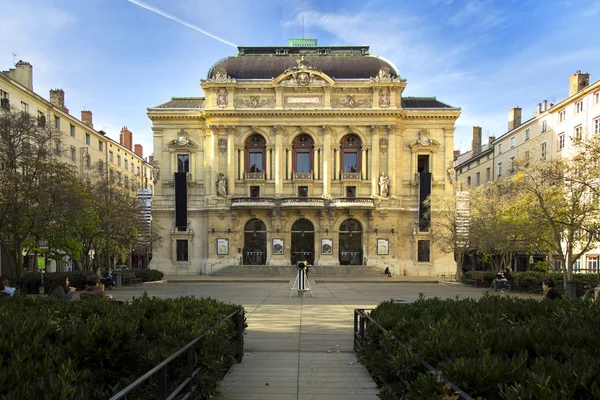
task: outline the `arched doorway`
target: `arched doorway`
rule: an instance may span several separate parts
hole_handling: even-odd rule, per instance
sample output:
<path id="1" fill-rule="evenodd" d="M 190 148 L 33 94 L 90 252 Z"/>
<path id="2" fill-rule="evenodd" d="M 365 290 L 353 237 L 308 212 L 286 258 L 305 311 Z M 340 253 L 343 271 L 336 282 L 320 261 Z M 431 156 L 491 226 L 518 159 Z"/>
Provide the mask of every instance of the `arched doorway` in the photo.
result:
<path id="1" fill-rule="evenodd" d="M 362 265 L 362 226 L 356 219 L 347 219 L 340 225 L 339 232 L 339 257 L 340 265 Z"/>
<path id="2" fill-rule="evenodd" d="M 243 261 L 243 265 L 266 265 L 266 247 L 267 237 L 266 226 L 263 221 L 256 219 L 251 219 L 246 225 L 244 231 L 244 238 Z"/>
<path id="3" fill-rule="evenodd" d="M 299 261 L 306 261 L 312 266 L 314 262 L 314 226 L 310 220 L 303 218 L 296 221 L 292 226 L 291 245 L 291 261 L 292 265 L 296 265 Z"/>

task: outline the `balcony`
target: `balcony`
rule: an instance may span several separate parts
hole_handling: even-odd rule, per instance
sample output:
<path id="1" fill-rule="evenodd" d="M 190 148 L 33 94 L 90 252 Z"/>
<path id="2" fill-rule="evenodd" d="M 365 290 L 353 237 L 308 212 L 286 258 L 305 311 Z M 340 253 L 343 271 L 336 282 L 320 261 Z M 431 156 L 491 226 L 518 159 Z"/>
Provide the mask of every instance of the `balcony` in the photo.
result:
<path id="1" fill-rule="evenodd" d="M 276 205 L 276 202 L 274 198 L 269 198 L 259 197 L 255 198 L 247 197 L 241 198 L 233 198 L 231 201 L 231 208 L 235 208 L 239 209 L 248 208 L 273 209 Z"/>
<path id="2" fill-rule="evenodd" d="M 244 172 L 244 179 L 247 180 L 265 180 L 266 178 L 266 173 L 264 172 Z"/>
<path id="3" fill-rule="evenodd" d="M 335 198 L 330 200 L 330 207 L 335 208 L 374 208 L 374 203 L 372 198 L 358 198 L 348 197 L 346 198 Z"/>
<path id="4" fill-rule="evenodd" d="M 322 198 L 312 198 L 299 197 L 295 198 L 281 198 L 281 208 L 321 208 L 325 207 L 325 200 Z"/>
<path id="5" fill-rule="evenodd" d="M 293 172 L 293 180 L 313 180 L 313 173 L 312 171 L 310 172 Z"/>
<path id="6" fill-rule="evenodd" d="M 340 179 L 343 180 L 361 180 L 361 173 L 360 171 L 358 172 L 341 172 L 340 175 Z"/>

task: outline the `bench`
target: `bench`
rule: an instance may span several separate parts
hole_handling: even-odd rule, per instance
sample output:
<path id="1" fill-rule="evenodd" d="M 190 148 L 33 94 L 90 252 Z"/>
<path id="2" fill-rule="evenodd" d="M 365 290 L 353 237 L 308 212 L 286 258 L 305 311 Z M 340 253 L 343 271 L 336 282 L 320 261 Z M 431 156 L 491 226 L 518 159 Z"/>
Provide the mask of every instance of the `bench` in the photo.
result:
<path id="1" fill-rule="evenodd" d="M 513 276 L 511 281 L 499 281 L 496 285 L 495 291 L 496 290 L 500 289 L 502 290 L 506 289 L 510 292 L 512 288 L 513 288 L 519 289 L 519 277 L 517 276 Z"/>
<path id="2" fill-rule="evenodd" d="M 484 273 L 482 272 L 473 272 L 470 278 L 464 280 L 464 282 L 465 286 L 469 284 L 473 286 L 474 287 L 484 287 Z"/>
<path id="3" fill-rule="evenodd" d="M 142 279 L 137 277 L 136 276 L 134 272 L 122 272 L 123 278 L 123 284 L 132 284 L 137 283 L 142 284 Z"/>

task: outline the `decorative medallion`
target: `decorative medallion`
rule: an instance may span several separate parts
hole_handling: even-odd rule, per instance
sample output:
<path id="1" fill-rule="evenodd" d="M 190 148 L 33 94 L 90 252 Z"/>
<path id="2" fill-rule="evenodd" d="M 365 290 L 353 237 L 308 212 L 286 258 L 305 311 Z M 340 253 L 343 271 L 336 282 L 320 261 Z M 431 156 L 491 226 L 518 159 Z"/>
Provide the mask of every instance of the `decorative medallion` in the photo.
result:
<path id="1" fill-rule="evenodd" d="M 420 145 L 425 146 L 429 146 L 431 143 L 431 141 L 430 141 L 427 129 L 421 129 L 423 130 L 419 131 L 419 139 L 418 141 Z"/>
<path id="2" fill-rule="evenodd" d="M 226 153 L 227 149 L 227 139 L 225 138 L 220 138 L 218 141 L 218 147 L 220 152 L 222 153 Z"/>
<path id="3" fill-rule="evenodd" d="M 222 88 L 217 90 L 217 103 L 218 107 L 223 108 L 227 107 L 228 102 L 227 95 L 228 93 L 226 88 Z"/>

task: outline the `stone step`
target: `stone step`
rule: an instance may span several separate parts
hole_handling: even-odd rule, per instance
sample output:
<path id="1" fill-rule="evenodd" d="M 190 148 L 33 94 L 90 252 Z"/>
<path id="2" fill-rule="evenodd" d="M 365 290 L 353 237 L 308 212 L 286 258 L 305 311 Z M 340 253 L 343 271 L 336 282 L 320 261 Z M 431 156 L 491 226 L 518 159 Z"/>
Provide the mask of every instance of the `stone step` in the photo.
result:
<path id="1" fill-rule="evenodd" d="M 265 265 L 238 265 L 234 266 L 228 266 L 212 273 L 211 276 L 285 276 L 289 277 L 294 276 L 298 271 L 297 267 L 287 265 L 283 266 Z M 381 267 L 359 266 L 310 266 L 309 271 L 309 277 L 383 277 L 383 270 Z"/>

